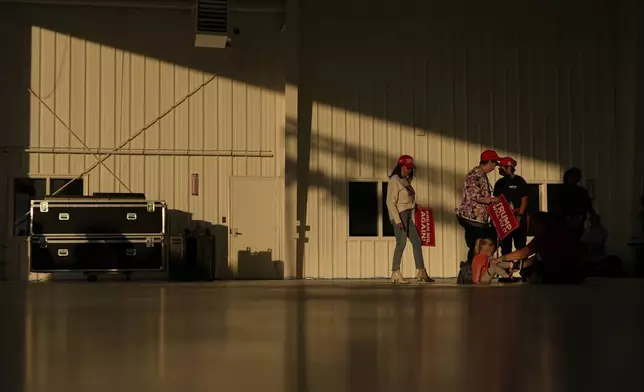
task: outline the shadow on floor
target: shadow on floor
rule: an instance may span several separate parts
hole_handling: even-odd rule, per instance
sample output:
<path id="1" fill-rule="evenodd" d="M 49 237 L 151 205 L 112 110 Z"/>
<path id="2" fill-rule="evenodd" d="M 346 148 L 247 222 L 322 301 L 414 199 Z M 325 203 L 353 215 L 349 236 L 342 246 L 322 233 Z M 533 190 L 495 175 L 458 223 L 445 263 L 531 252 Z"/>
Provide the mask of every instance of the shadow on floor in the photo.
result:
<path id="1" fill-rule="evenodd" d="M 238 268 L 237 279 L 260 280 L 279 280 L 284 279 L 284 261 L 273 260 L 272 250 L 255 252 L 248 248 L 246 250 L 238 252 Z"/>

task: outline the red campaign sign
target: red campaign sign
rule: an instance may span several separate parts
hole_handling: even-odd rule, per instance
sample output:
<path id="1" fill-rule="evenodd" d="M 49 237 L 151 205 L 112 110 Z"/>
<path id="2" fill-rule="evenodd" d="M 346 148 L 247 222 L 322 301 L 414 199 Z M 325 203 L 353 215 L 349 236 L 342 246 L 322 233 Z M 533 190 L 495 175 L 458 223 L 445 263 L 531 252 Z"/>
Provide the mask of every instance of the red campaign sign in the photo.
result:
<path id="1" fill-rule="evenodd" d="M 420 237 L 422 246 L 436 247 L 435 234 L 435 225 L 433 211 L 431 208 L 426 208 L 418 206 L 416 207 L 415 220 L 416 226 Z"/>
<path id="2" fill-rule="evenodd" d="M 514 213 L 509 203 L 505 197 L 501 195 L 496 203 L 490 204 L 487 208 L 488 213 L 490 214 L 491 220 L 497 232 L 499 239 L 502 240 L 519 227 L 519 224 L 514 215 Z"/>

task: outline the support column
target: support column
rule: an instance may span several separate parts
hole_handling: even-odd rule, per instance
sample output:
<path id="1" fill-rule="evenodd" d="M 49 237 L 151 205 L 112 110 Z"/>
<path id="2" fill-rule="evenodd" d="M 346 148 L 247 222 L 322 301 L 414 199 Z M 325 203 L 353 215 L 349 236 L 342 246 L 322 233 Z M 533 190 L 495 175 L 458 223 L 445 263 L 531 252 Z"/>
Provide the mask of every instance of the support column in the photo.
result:
<path id="1" fill-rule="evenodd" d="M 285 249 L 284 272 L 285 277 L 302 278 L 302 259 L 299 254 L 299 232 L 297 222 L 299 218 L 298 196 L 302 178 L 299 168 L 301 163 L 300 148 L 300 91 L 301 87 L 300 72 L 300 34 L 299 19 L 300 13 L 299 0 L 286 0 L 286 49 L 285 53 L 286 69 L 285 92 L 284 162 L 285 177 L 284 218 L 284 245 Z M 307 391 L 307 303 L 306 287 L 299 286 L 295 293 L 291 292 L 286 307 L 286 324 L 287 329 L 285 347 L 284 390 L 291 391 Z"/>
<path id="2" fill-rule="evenodd" d="M 643 62 L 642 37 L 643 31 L 641 24 L 643 20 L 642 13 L 644 9 L 641 0 L 622 0 L 617 3 L 615 19 L 616 62 L 615 73 L 617 79 L 616 88 L 616 118 L 618 134 L 617 141 L 617 151 L 620 151 L 620 159 L 617 163 L 618 170 L 623 171 L 618 186 L 630 191 L 623 192 L 616 197 L 621 207 L 620 214 L 624 223 L 634 222 L 639 209 L 639 199 L 641 195 L 643 169 L 644 161 L 640 150 L 644 139 L 642 135 L 644 122 L 641 106 L 643 96 L 642 89 L 644 85 L 644 80 L 641 69 Z M 620 226 L 616 232 L 611 234 L 619 243 L 615 244 L 621 250 L 630 239 L 635 228 L 633 224 L 625 224 Z M 633 256 L 632 249 L 627 249 L 625 253 L 619 255 L 628 260 Z"/>
<path id="3" fill-rule="evenodd" d="M 301 266 L 298 265 L 296 245 L 297 231 L 297 182 L 298 142 L 297 144 L 298 126 L 299 76 L 299 0 L 286 0 L 286 30 L 285 59 L 286 66 L 285 97 L 284 162 L 284 176 L 285 182 L 284 205 L 284 277 L 301 277 Z"/>

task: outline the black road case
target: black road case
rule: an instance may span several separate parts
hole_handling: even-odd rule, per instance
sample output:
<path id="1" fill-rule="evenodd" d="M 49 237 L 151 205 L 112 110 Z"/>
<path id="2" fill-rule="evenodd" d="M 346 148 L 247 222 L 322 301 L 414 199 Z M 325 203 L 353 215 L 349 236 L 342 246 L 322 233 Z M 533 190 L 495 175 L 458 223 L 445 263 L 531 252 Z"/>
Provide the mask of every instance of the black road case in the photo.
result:
<path id="1" fill-rule="evenodd" d="M 187 281 L 211 281 L 216 279 L 215 260 L 215 256 L 214 252 L 215 248 L 214 237 L 208 235 L 204 235 L 196 237 L 180 235 L 174 235 L 170 237 L 167 262 L 168 270 L 168 275 L 171 280 Z"/>
<path id="2" fill-rule="evenodd" d="M 32 235 L 63 236 L 79 235 L 88 236 L 99 236 L 112 235 L 116 236 L 139 235 L 153 236 L 165 234 L 166 205 L 164 201 L 109 199 L 86 197 L 84 198 L 56 198 L 32 201 L 30 231 Z"/>
<path id="3" fill-rule="evenodd" d="M 29 256 L 31 272 L 37 272 L 41 273 L 74 271 L 89 272 L 100 272 L 155 271 L 164 270 L 166 255 L 163 237 L 128 237 L 104 239 L 74 237 L 66 238 L 49 238 L 41 236 L 30 237 Z"/>

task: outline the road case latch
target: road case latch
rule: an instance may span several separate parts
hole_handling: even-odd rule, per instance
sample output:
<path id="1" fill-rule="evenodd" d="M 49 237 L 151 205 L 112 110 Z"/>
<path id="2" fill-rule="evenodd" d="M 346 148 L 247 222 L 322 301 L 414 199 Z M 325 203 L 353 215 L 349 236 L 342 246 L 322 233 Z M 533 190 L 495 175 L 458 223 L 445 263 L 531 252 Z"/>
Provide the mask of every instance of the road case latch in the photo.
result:
<path id="1" fill-rule="evenodd" d="M 150 212 L 154 212 L 155 210 L 155 203 L 154 201 L 151 201 L 147 202 L 147 211 Z"/>
<path id="2" fill-rule="evenodd" d="M 155 243 L 154 238 L 150 237 L 146 238 L 146 247 L 150 248 L 154 247 Z"/>
<path id="3" fill-rule="evenodd" d="M 48 212 L 48 202 L 46 201 L 41 201 L 39 207 L 40 208 L 40 212 Z"/>
<path id="4" fill-rule="evenodd" d="M 47 238 L 45 237 L 41 237 L 37 239 L 35 241 L 39 246 L 42 249 L 47 248 Z"/>

